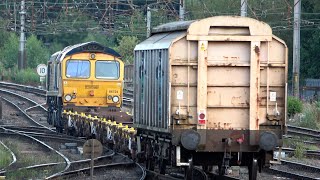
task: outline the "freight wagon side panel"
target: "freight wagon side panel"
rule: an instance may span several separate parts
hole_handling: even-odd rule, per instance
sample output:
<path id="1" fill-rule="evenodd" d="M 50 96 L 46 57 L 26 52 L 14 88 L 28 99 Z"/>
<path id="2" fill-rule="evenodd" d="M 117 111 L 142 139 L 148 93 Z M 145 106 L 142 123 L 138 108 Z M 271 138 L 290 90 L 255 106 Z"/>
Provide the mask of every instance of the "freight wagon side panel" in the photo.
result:
<path id="1" fill-rule="evenodd" d="M 157 34 L 149 38 L 135 47 L 134 82 L 134 123 L 136 127 L 151 130 L 165 132 L 169 132 L 170 126 L 170 119 L 169 106 L 170 102 L 169 65 L 169 53 L 168 49 L 173 41 L 181 36 L 185 36 L 185 32 L 171 32 L 167 33 L 163 33 Z"/>

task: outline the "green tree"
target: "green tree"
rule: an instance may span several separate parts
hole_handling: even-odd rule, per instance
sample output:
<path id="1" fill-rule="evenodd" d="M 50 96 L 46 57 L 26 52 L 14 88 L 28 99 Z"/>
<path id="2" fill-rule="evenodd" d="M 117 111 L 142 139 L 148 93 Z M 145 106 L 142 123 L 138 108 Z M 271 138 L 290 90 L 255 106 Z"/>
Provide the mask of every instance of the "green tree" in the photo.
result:
<path id="1" fill-rule="evenodd" d="M 106 46 L 111 47 L 115 46 L 115 38 L 112 36 L 105 35 L 98 32 L 94 33 L 88 33 L 87 37 L 82 41 L 84 42 L 95 41 L 100 43 L 101 44 Z"/>
<path id="2" fill-rule="evenodd" d="M 294 97 L 290 96 L 289 95 L 287 104 L 288 110 L 288 115 L 289 117 L 293 117 L 295 114 L 300 113 L 301 113 L 303 109 L 303 105 L 301 101 L 298 99 Z"/>
<path id="3" fill-rule="evenodd" d="M 65 46 L 61 43 L 55 41 L 49 44 L 49 46 L 48 50 L 49 50 L 50 55 L 53 54 L 58 51 L 62 50 Z"/>
<path id="4" fill-rule="evenodd" d="M 14 33 L 10 33 L 8 40 L 3 43 L 3 47 L 0 50 L 0 61 L 4 66 L 5 69 L 12 68 L 17 64 L 18 57 L 19 57 L 18 53 L 19 53 L 18 49 L 19 45 L 19 40 L 16 34 Z"/>
<path id="5" fill-rule="evenodd" d="M 36 68 L 38 64 L 45 63 L 46 65 L 46 63 L 49 58 L 49 54 L 48 49 L 44 47 L 43 43 L 39 40 L 37 38 L 35 35 L 31 35 L 31 36 L 27 38 L 26 48 L 27 60 L 27 67 L 32 68 Z"/>
<path id="6" fill-rule="evenodd" d="M 121 54 L 123 61 L 127 64 L 132 64 L 134 58 L 133 51 L 135 47 L 139 42 L 137 37 L 133 36 L 123 36 L 119 41 L 119 46 L 118 46 L 114 49 Z"/>

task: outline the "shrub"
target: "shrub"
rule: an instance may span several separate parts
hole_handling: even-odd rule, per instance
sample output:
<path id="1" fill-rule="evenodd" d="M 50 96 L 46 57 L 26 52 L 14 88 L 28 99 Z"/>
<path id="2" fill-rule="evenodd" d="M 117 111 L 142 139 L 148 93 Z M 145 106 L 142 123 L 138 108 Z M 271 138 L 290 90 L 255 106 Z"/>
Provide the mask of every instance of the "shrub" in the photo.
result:
<path id="1" fill-rule="evenodd" d="M 318 122 L 320 117 L 320 110 L 317 106 L 317 104 L 306 104 L 304 107 L 304 116 L 299 123 L 299 126 L 314 129 L 319 129 L 318 124 L 319 123 L 320 125 L 320 122 Z"/>
<path id="2" fill-rule="evenodd" d="M 291 117 L 298 113 L 301 113 L 303 109 L 303 105 L 301 101 L 298 99 L 294 97 L 290 97 L 292 96 L 288 97 L 288 113 L 289 117 Z"/>
<path id="3" fill-rule="evenodd" d="M 294 157 L 296 157 L 298 159 L 302 159 L 304 157 L 304 153 L 306 149 L 304 147 L 304 143 L 300 142 L 297 142 L 295 145 Z"/>
<path id="4" fill-rule="evenodd" d="M 17 71 L 15 74 L 15 76 L 11 78 L 15 83 L 22 84 L 35 85 L 39 84 L 40 79 L 38 74 L 32 69 L 24 69 L 26 70 Z"/>

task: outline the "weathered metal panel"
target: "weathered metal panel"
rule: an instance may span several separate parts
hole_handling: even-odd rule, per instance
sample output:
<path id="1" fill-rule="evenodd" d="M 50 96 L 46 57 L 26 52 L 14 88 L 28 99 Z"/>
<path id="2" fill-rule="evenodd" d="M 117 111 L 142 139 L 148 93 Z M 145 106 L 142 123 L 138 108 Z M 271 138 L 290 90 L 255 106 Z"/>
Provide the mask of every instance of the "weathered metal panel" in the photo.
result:
<path id="1" fill-rule="evenodd" d="M 135 63 L 137 74 L 136 72 L 135 87 L 135 94 L 137 94 L 134 99 L 138 102 L 135 107 L 135 121 L 137 127 L 149 127 L 150 130 L 157 130 L 168 131 L 168 123 L 165 121 L 168 121 L 168 115 L 167 111 L 168 107 L 167 101 L 168 101 L 166 94 L 168 93 L 167 76 L 167 72 L 166 74 L 168 63 L 168 49 L 149 49 L 147 50 L 143 50 L 135 51 Z"/>
<path id="2" fill-rule="evenodd" d="M 156 54 L 145 60 L 156 63 L 149 67 L 148 75 L 154 84 L 145 86 L 151 89 L 149 94 L 144 92 L 140 96 L 142 102 L 144 96 L 152 96 L 151 100 L 145 102 L 138 111 L 142 112 L 152 107 L 153 116 L 149 118 L 152 124 L 151 130 L 167 131 L 171 128 L 176 129 L 188 129 L 192 128 L 219 129 L 259 130 L 260 125 L 266 125 L 277 124 L 279 118 L 284 125 L 286 109 L 287 58 L 287 48 L 284 42 L 273 35 L 270 27 L 266 24 L 249 18 L 231 17 L 214 17 L 192 22 L 186 31 L 177 32 L 175 38 L 167 33 L 155 34 L 135 48 L 136 52 L 151 51 Z M 206 112 L 206 124 L 199 126 L 198 121 L 199 110 Z M 160 64 L 163 69 L 163 75 L 157 76 L 160 67 L 158 63 L 161 56 Z M 137 126 L 148 128 L 148 124 L 141 121 Z M 183 96 L 178 99 L 177 92 Z M 163 29 L 158 32 L 168 31 Z M 166 47 L 160 51 L 161 47 Z M 159 80 L 160 76 L 163 80 Z"/>
<path id="3" fill-rule="evenodd" d="M 177 32 L 172 32 L 156 34 L 154 35 L 142 42 L 137 45 L 136 46 L 134 50 L 136 51 L 141 50 L 145 50 L 168 49 L 172 42 L 173 41 L 178 37 L 182 36 L 187 33 L 183 32 L 179 32 L 179 31 Z"/>

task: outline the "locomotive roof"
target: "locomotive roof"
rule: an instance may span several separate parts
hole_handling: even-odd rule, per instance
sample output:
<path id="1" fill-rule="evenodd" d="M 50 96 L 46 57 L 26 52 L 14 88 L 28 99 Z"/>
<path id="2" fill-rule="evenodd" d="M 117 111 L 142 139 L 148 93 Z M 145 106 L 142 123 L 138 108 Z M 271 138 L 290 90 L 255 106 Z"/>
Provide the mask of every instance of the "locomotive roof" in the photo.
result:
<path id="1" fill-rule="evenodd" d="M 65 47 L 62 51 L 59 51 L 53 54 L 51 57 L 56 56 L 58 57 L 53 59 L 55 59 L 61 61 L 66 57 L 64 56 L 68 56 L 81 52 L 100 52 L 104 53 L 109 54 L 116 57 L 121 57 L 121 55 L 112 49 L 102 45 L 101 44 L 94 41 L 89 42 L 83 43 L 82 43 L 69 46 Z"/>

